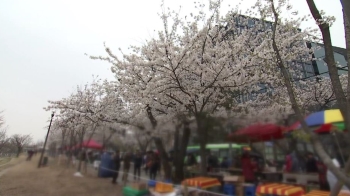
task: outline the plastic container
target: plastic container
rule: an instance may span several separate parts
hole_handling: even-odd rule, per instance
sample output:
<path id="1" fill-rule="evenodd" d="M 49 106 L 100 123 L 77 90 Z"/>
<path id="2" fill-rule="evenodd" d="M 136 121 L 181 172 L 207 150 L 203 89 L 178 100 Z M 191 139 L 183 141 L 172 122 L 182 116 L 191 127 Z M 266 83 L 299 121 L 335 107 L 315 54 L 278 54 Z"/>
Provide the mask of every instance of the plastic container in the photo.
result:
<path id="1" fill-rule="evenodd" d="M 98 177 L 104 178 L 108 178 L 113 176 L 114 174 L 115 173 L 111 170 L 115 170 L 114 165 L 114 161 L 113 163 L 112 156 L 108 153 L 104 153 L 101 157 L 101 162 L 99 166 L 98 175 Z"/>
<path id="2" fill-rule="evenodd" d="M 124 186 L 122 193 L 123 191 L 123 196 L 145 196 L 149 194 L 149 191 L 147 190 L 135 190 L 128 186 L 126 186 L 125 188 Z"/>
<path id="3" fill-rule="evenodd" d="M 148 181 L 148 187 L 155 187 L 157 182 L 152 180 Z"/>
<path id="4" fill-rule="evenodd" d="M 244 189 L 244 195 L 247 196 L 255 196 L 256 188 L 254 185 L 249 185 L 251 186 L 246 186 Z"/>
<path id="5" fill-rule="evenodd" d="M 235 187 L 233 184 L 225 184 L 223 188 L 224 194 L 226 194 L 230 196 L 236 196 L 236 192 Z"/>

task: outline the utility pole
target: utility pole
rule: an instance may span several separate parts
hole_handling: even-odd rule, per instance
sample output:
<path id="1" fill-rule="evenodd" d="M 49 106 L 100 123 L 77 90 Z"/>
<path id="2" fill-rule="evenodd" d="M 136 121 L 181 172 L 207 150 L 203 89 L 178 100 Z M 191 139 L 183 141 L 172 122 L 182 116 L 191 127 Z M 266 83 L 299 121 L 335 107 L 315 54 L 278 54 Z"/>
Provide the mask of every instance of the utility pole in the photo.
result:
<path id="1" fill-rule="evenodd" d="M 46 145 L 48 138 L 49 133 L 51 126 L 54 115 L 54 111 L 51 115 L 51 118 L 47 133 L 43 148 L 41 154 L 38 165 L 38 168 L 42 167 L 41 166 L 42 160 L 46 146 Z"/>

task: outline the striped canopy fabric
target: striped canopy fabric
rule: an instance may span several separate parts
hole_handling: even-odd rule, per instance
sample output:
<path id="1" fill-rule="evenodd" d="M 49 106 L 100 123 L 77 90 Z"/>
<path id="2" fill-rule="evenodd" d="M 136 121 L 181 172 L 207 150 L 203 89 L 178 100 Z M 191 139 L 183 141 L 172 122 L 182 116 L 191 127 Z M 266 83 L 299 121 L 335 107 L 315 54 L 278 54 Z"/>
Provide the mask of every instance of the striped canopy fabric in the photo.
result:
<path id="1" fill-rule="evenodd" d="M 305 121 L 308 127 L 318 127 L 315 130 L 316 133 L 326 133 L 334 129 L 342 131 L 345 130 L 344 120 L 342 115 L 339 109 L 330 109 L 332 110 L 327 110 L 316 112 L 311 114 L 305 118 Z M 287 128 L 286 127 L 286 131 L 296 130 L 301 128 L 301 124 L 300 122 L 296 122 L 291 126 Z"/>
<path id="2" fill-rule="evenodd" d="M 182 182 L 183 185 L 187 184 L 188 186 L 197 187 L 203 189 L 205 189 L 216 186 L 221 186 L 221 183 L 217 180 L 219 179 L 214 178 L 202 177 L 197 177 L 193 178 L 187 179 Z"/>
<path id="3" fill-rule="evenodd" d="M 303 188 L 296 186 L 284 184 L 276 183 L 270 183 L 272 184 L 267 184 L 258 186 L 256 191 L 256 195 L 258 196 L 267 195 L 289 196 L 303 196 L 305 193 Z"/>
<path id="4" fill-rule="evenodd" d="M 333 109 L 329 110 L 326 110 L 318 112 L 313 113 L 308 116 L 305 120 L 308 126 L 312 127 L 315 126 L 319 126 L 325 124 L 336 123 L 343 122 L 344 120 L 342 115 L 339 109 Z"/>

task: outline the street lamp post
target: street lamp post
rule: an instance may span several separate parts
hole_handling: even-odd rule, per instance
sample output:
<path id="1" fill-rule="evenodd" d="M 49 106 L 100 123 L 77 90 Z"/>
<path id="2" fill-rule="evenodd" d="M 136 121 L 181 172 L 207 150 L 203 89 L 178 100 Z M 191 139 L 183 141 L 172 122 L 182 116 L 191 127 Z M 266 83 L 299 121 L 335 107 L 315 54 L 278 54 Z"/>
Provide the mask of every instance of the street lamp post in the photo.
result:
<path id="1" fill-rule="evenodd" d="M 46 145 L 48 138 L 49 133 L 51 126 L 54 115 L 54 111 L 51 115 L 51 118 L 47 133 L 44 144 L 41 154 L 38 165 L 38 168 L 42 167 L 41 166 L 42 160 L 46 146 Z"/>

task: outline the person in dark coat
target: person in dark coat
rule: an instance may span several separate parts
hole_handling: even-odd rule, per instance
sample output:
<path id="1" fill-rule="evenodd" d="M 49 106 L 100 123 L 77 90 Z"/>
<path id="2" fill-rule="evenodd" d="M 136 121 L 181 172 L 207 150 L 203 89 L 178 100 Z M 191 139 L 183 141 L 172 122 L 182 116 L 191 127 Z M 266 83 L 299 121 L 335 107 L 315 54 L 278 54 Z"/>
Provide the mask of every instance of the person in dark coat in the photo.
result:
<path id="1" fill-rule="evenodd" d="M 133 159 L 134 165 L 134 179 L 135 181 L 137 177 L 137 180 L 140 180 L 141 166 L 142 166 L 143 158 L 139 151 L 137 151 L 134 157 L 134 161 Z"/>
<path id="2" fill-rule="evenodd" d="M 212 170 L 219 167 L 219 162 L 218 158 L 214 155 L 210 153 L 209 154 L 209 155 L 207 159 L 207 165 L 208 163 L 207 170 L 209 172 L 214 171 Z"/>
<path id="3" fill-rule="evenodd" d="M 223 168 L 228 169 L 229 167 L 229 162 L 227 157 L 224 157 L 222 163 L 221 161 L 220 167 Z"/>
<path id="4" fill-rule="evenodd" d="M 188 155 L 187 160 L 187 166 L 192 166 L 197 164 L 197 162 L 195 157 L 192 153 Z"/>
<path id="5" fill-rule="evenodd" d="M 160 164 L 160 159 L 158 155 L 158 154 L 155 153 L 151 155 L 151 159 L 149 163 L 150 169 L 150 178 L 151 180 L 155 180 L 156 179 L 157 171 L 159 170 Z"/>
<path id="6" fill-rule="evenodd" d="M 309 153 L 307 158 L 306 167 L 306 172 L 309 173 L 318 173 L 317 161 L 315 157 L 314 157 L 312 153 Z"/>
<path id="7" fill-rule="evenodd" d="M 122 179 L 125 184 L 128 180 L 128 177 L 131 163 L 132 159 L 131 161 L 132 156 L 131 153 L 127 153 L 129 152 L 125 153 L 124 157 L 123 158 L 123 177 Z"/>
<path id="8" fill-rule="evenodd" d="M 117 183 L 117 180 L 119 172 L 121 161 L 119 151 L 116 151 L 114 156 L 113 158 L 114 166 L 114 170 L 116 171 L 114 171 L 112 183 L 115 184 Z"/>

